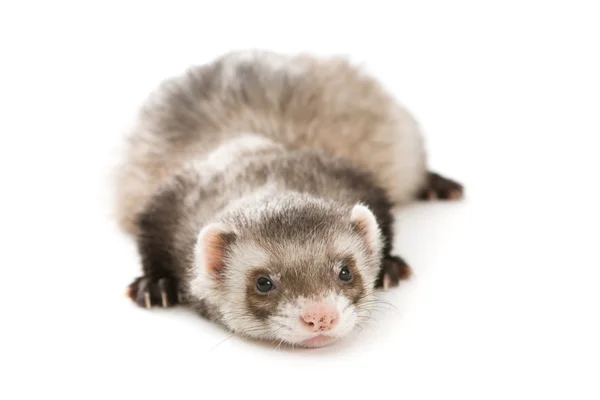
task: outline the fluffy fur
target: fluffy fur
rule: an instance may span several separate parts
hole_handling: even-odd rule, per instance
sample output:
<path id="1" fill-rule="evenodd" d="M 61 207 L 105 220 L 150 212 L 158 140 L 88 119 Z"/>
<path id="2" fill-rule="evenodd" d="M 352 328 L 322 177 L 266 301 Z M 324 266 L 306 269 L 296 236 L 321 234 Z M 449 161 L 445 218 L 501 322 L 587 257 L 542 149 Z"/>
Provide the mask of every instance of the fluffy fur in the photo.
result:
<path id="1" fill-rule="evenodd" d="M 122 164 L 118 169 L 116 207 L 119 226 L 136 239 L 145 275 L 130 285 L 130 295 L 139 305 L 153 306 L 158 298 L 162 306 L 184 303 L 239 335 L 311 346 L 316 335 L 299 322 L 308 305 L 325 304 L 340 315 L 340 320 L 327 335 L 333 340 L 350 333 L 372 299 L 375 288 L 403 277 L 404 266 L 400 258 L 391 256 L 392 224 L 391 207 L 413 201 L 430 180 L 421 135 L 414 119 L 375 80 L 342 58 L 317 59 L 306 55 L 282 55 L 261 51 L 233 52 L 163 82 L 142 107 Z M 257 289 L 257 280 L 262 277 L 273 284 L 266 294 Z M 351 280 L 340 279 L 342 267 L 351 272 Z"/>
<path id="2" fill-rule="evenodd" d="M 137 123 L 129 137 L 125 158 L 118 171 L 116 213 L 120 225 L 126 232 L 137 233 L 136 218 L 162 182 L 188 162 L 206 157 L 226 141 L 243 133 L 255 132 L 290 149 L 310 148 L 348 160 L 357 168 L 370 173 L 378 186 L 383 187 L 395 204 L 404 204 L 413 198 L 426 179 L 426 159 L 422 135 L 414 118 L 375 79 L 341 57 L 317 58 L 307 55 L 285 55 L 264 51 L 237 51 L 225 55 L 207 64 L 191 67 L 183 74 L 166 80 L 151 94 L 141 109 Z"/>

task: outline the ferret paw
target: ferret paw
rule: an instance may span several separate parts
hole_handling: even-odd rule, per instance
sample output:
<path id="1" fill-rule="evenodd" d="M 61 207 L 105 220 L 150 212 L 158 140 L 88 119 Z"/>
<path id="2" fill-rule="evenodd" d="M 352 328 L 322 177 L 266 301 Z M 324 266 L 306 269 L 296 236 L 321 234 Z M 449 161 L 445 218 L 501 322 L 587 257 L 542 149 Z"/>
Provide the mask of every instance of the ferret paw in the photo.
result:
<path id="1" fill-rule="evenodd" d="M 164 277 L 156 280 L 146 276 L 142 276 L 134 280 L 128 287 L 126 293 L 138 306 L 149 309 L 155 306 L 160 306 L 164 308 L 172 307 L 182 303 L 182 296 L 178 291 L 176 283 L 173 279 Z"/>
<path id="2" fill-rule="evenodd" d="M 419 193 L 418 198 L 420 200 L 432 201 L 437 199 L 444 200 L 458 200 L 464 197 L 464 186 L 457 182 L 442 176 L 436 173 L 429 172 L 428 175 L 426 187 Z"/>
<path id="3" fill-rule="evenodd" d="M 382 288 L 385 290 L 398 286 L 400 281 L 408 279 L 411 274 L 411 269 L 408 265 L 402 258 L 395 256 L 388 256 L 383 259 L 380 273 L 375 286 L 377 288 Z"/>

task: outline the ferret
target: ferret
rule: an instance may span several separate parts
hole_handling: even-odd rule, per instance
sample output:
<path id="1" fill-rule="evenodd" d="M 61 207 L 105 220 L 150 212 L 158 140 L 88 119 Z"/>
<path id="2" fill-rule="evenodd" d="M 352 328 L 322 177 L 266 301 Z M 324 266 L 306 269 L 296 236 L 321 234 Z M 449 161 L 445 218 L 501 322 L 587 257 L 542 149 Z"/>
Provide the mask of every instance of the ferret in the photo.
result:
<path id="1" fill-rule="evenodd" d="M 410 268 L 400 256 L 392 255 L 393 223 L 392 208 L 427 199 L 457 199 L 463 197 L 463 185 L 428 170 L 423 134 L 414 116 L 390 94 L 377 79 L 343 56 L 316 56 L 308 54 L 282 54 L 264 50 L 240 50 L 227 53 L 162 81 L 145 99 L 125 143 L 125 155 L 117 169 L 115 210 L 118 226 L 136 242 L 144 273 L 129 285 L 127 293 L 137 305 L 147 308 L 183 305 L 241 337 L 305 347 L 321 347 L 344 338 L 365 320 L 374 302 L 375 290 L 391 288 L 410 276 Z"/>

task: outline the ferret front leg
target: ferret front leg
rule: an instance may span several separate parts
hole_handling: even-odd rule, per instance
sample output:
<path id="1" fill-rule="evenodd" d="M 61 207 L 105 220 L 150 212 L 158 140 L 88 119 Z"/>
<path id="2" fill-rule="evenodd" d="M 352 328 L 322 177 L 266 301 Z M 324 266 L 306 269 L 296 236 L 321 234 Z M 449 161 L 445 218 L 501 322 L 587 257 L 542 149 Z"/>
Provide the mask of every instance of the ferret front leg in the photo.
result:
<path id="1" fill-rule="evenodd" d="M 419 192 L 418 197 L 419 200 L 426 200 L 430 201 L 439 199 L 442 200 L 460 200 L 464 195 L 464 190 L 463 185 L 459 183 L 434 172 L 429 171 L 427 174 L 427 180 L 424 188 Z"/>
<path id="2" fill-rule="evenodd" d="M 401 257 L 388 255 L 382 259 L 381 269 L 375 284 L 375 288 L 382 288 L 385 290 L 398 286 L 400 281 L 408 279 L 411 274 L 411 269 L 405 261 Z"/>
<path id="3" fill-rule="evenodd" d="M 166 277 L 160 278 L 157 280 L 145 275 L 135 279 L 127 288 L 127 295 L 139 306 L 149 309 L 155 306 L 159 306 L 165 308 L 174 306 L 181 303 L 181 296 L 177 289 L 177 285 L 173 279 Z"/>
<path id="4" fill-rule="evenodd" d="M 140 232 L 137 238 L 137 245 L 142 265 L 143 275 L 137 278 L 128 286 L 127 294 L 138 306 L 150 309 L 155 306 L 166 308 L 175 306 L 183 303 L 183 297 L 179 285 L 179 278 L 184 268 L 184 259 L 178 255 L 182 252 L 174 246 L 175 231 L 172 224 L 177 217 L 172 212 L 168 213 L 158 207 L 140 217 Z"/>

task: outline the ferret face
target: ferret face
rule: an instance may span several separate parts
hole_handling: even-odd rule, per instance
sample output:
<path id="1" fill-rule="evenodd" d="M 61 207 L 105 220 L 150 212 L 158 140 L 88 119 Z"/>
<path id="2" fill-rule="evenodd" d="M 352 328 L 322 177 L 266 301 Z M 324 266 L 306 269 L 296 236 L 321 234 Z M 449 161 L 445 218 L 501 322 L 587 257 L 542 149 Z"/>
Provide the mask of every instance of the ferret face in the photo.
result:
<path id="1" fill-rule="evenodd" d="M 240 318 L 232 318 L 229 324 L 234 330 L 250 334 L 255 331 L 272 339 L 294 344 L 311 346 L 324 344 L 349 333 L 356 326 L 361 301 L 367 300 L 372 292 L 372 277 L 370 261 L 356 250 L 358 243 L 353 243 L 352 237 L 345 237 L 328 244 L 320 244 L 312 239 L 304 243 L 296 242 L 282 244 L 277 248 L 266 249 L 257 247 L 257 243 L 246 243 L 238 247 L 231 258 L 231 271 L 224 284 L 234 289 L 225 294 L 227 306 L 221 309 L 233 316 L 241 312 Z M 248 263 L 243 255 L 253 252 L 252 262 Z M 241 302 L 243 308 L 236 307 Z"/>
<path id="2" fill-rule="evenodd" d="M 203 298 L 217 308 L 223 323 L 233 331 L 246 336 L 305 347 L 317 347 L 329 344 L 349 334 L 365 314 L 364 306 L 372 299 L 375 280 L 380 267 L 381 245 L 379 231 L 372 213 L 365 207 L 358 205 L 353 210 L 314 214 L 314 209 L 297 210 L 286 215 L 273 215 L 261 219 L 261 223 L 232 228 L 231 224 L 215 224 L 205 227 L 199 236 L 196 258 L 197 275 L 191 285 L 192 294 Z"/>

